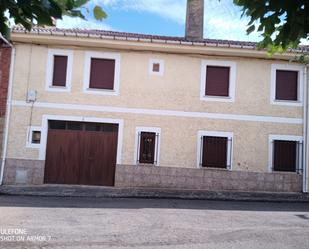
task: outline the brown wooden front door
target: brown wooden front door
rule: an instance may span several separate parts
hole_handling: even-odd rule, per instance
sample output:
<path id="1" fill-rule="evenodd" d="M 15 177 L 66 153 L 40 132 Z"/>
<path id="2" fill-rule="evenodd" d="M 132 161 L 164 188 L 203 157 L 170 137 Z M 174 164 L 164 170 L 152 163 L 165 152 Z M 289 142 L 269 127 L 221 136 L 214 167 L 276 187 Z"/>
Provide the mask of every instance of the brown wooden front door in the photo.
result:
<path id="1" fill-rule="evenodd" d="M 116 164 L 117 150 L 118 125 L 92 124 L 86 123 L 55 121 L 59 123 L 55 123 L 50 124 L 47 141 L 46 160 L 44 182 L 51 184 L 66 184 L 91 185 L 114 186 L 115 168 Z"/>

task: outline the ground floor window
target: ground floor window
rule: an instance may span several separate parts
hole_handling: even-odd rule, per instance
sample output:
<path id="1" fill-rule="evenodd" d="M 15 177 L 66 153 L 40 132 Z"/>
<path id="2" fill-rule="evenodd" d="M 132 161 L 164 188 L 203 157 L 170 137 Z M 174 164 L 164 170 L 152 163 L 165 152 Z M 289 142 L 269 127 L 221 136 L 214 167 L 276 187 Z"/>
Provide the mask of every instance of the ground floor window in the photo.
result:
<path id="1" fill-rule="evenodd" d="M 154 164 L 155 160 L 155 156 L 156 138 L 156 133 L 152 132 L 141 132 L 140 135 L 140 145 L 139 162 L 141 163 L 145 163 Z"/>
<path id="2" fill-rule="evenodd" d="M 148 164 L 159 165 L 159 156 L 160 134 L 160 129 L 158 128 L 154 128 L 138 127 L 136 130 L 136 153 L 135 162 L 138 164 Z"/>
<path id="3" fill-rule="evenodd" d="M 232 167 L 232 140 L 233 134 L 228 132 L 214 132 L 200 131 L 198 136 L 199 142 L 198 144 L 199 148 L 198 158 L 199 166 L 200 167 L 216 168 L 231 169 Z"/>
<path id="4" fill-rule="evenodd" d="M 294 172 L 301 173 L 303 168 L 302 165 L 302 157 L 303 145 L 301 137 L 287 136 L 270 136 L 270 159 L 271 171 Z"/>
<path id="5" fill-rule="evenodd" d="M 42 130 L 41 132 L 41 127 L 36 126 L 32 126 L 28 128 L 27 133 L 27 140 L 26 147 L 31 148 L 35 148 L 39 149 L 41 145 L 41 136 Z"/>

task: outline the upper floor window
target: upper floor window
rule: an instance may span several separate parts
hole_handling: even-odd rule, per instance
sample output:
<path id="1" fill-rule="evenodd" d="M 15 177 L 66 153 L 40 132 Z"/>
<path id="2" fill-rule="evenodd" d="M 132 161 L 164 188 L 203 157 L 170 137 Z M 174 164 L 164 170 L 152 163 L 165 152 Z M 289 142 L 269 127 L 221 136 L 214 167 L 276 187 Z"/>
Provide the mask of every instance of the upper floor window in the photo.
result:
<path id="1" fill-rule="evenodd" d="M 92 58 L 91 59 L 90 79 L 89 88 L 94 89 L 100 89 L 113 90 L 114 88 L 115 65 L 115 61 L 116 60 L 112 59 Z"/>
<path id="2" fill-rule="evenodd" d="M 111 95 L 119 95 L 119 84 L 120 62 L 120 55 L 116 53 L 87 52 L 85 60 L 84 85 L 84 92 L 89 93 Z"/>
<path id="3" fill-rule="evenodd" d="M 206 83 L 205 96 L 216 96 L 229 97 L 229 82 L 230 68 L 228 67 L 211 66 L 207 66 L 206 71 Z"/>
<path id="4" fill-rule="evenodd" d="M 55 49 L 50 49 L 48 53 L 47 69 L 46 80 L 46 91 L 70 91 L 71 89 L 72 66 L 73 52 L 69 50 Z"/>
<path id="5" fill-rule="evenodd" d="M 271 104 L 285 105 L 300 106 L 302 105 L 303 96 L 302 98 L 303 92 L 303 67 L 301 66 L 280 64 L 272 64 L 271 81 Z"/>
<path id="6" fill-rule="evenodd" d="M 149 74 L 152 75 L 163 76 L 164 72 L 164 60 L 154 59 L 150 59 L 149 62 Z"/>
<path id="7" fill-rule="evenodd" d="M 64 87 L 66 86 L 66 82 L 67 74 L 66 76 L 67 68 L 68 56 L 60 55 L 54 55 L 54 62 L 53 73 L 52 86 L 59 86 Z"/>
<path id="8" fill-rule="evenodd" d="M 236 62 L 226 61 L 202 60 L 201 77 L 201 85 L 200 96 L 201 100 L 213 101 L 234 102 L 235 96 L 236 72 Z"/>

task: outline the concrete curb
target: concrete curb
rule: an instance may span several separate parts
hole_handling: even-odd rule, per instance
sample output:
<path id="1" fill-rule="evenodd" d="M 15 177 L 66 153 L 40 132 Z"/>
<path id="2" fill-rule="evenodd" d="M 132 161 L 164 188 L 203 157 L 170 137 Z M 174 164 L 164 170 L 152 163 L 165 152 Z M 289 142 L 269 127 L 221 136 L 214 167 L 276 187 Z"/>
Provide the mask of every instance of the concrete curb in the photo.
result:
<path id="1" fill-rule="evenodd" d="M 0 195 L 38 196 L 53 197 L 86 197 L 109 198 L 160 198 L 198 200 L 209 200 L 232 201 L 247 201 L 270 202 L 302 202 L 309 203 L 309 195 L 301 193 L 283 193 L 261 192 L 246 192 L 224 191 L 189 190 L 153 188 L 124 188 L 108 187 L 86 186 L 56 185 L 24 186 L 17 186 L 0 186 Z"/>

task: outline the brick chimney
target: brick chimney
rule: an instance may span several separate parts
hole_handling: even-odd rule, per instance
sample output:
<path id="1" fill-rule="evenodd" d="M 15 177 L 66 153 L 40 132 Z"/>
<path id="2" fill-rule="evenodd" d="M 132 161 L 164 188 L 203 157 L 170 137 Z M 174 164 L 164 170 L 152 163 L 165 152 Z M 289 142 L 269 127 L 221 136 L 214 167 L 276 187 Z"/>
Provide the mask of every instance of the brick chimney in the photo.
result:
<path id="1" fill-rule="evenodd" d="M 202 40 L 203 38 L 204 17 L 204 0 L 187 0 L 187 7 L 186 26 L 185 37 L 189 40 Z"/>

